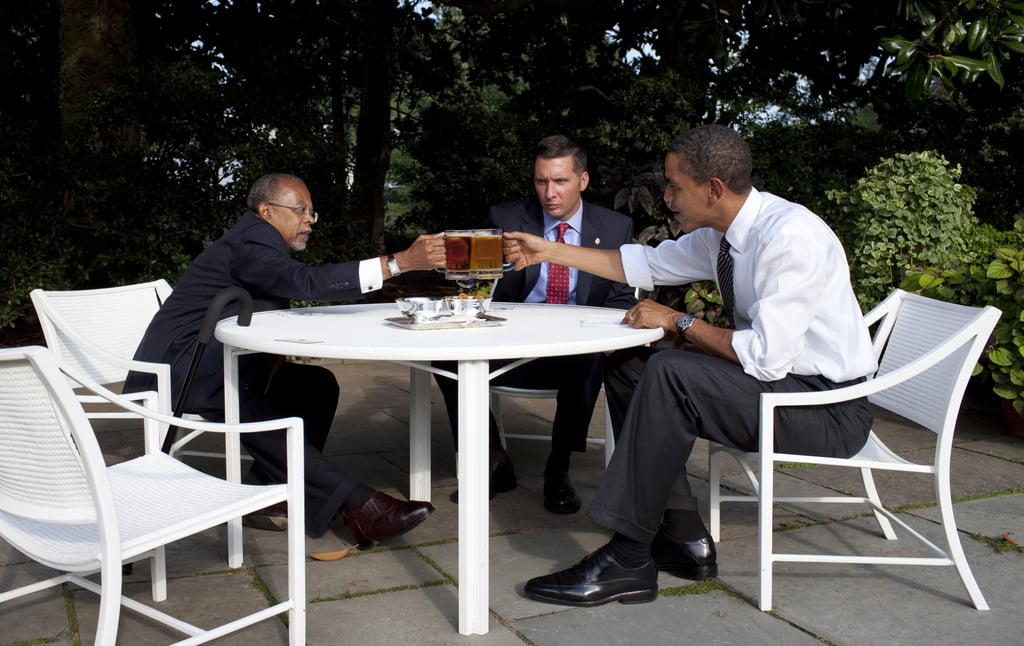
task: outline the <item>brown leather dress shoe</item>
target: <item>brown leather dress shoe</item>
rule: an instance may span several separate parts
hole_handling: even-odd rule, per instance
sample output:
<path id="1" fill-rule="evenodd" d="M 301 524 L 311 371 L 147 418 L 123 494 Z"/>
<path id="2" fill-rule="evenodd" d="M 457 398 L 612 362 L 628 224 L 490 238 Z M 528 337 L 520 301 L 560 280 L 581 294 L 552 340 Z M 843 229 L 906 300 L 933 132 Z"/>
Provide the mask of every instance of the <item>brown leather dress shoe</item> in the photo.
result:
<path id="1" fill-rule="evenodd" d="M 341 516 L 347 530 L 360 547 L 371 545 L 375 542 L 403 534 L 420 524 L 435 510 L 429 502 L 413 501 L 401 501 L 379 491 L 372 495 L 363 506 L 356 510 L 343 508 Z"/>

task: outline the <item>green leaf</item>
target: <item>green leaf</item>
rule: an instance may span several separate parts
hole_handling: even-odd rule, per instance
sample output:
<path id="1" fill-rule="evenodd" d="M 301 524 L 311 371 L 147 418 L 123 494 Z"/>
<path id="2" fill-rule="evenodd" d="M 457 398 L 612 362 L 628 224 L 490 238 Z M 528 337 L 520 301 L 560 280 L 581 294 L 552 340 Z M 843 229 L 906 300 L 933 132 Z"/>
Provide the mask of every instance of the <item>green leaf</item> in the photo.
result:
<path id="1" fill-rule="evenodd" d="M 989 63 L 983 60 L 961 56 L 950 56 L 941 58 L 943 61 L 955 67 L 963 70 L 981 72 L 987 71 L 989 67 Z"/>
<path id="2" fill-rule="evenodd" d="M 977 20 L 969 26 L 967 33 L 967 46 L 970 51 L 974 51 L 978 49 L 982 43 L 987 38 L 988 32 L 988 23 L 984 20 Z"/>
<path id="3" fill-rule="evenodd" d="M 987 71 L 988 75 L 992 78 L 1001 89 L 1004 87 L 1005 81 L 998 61 L 993 52 L 989 56 L 989 66 Z"/>

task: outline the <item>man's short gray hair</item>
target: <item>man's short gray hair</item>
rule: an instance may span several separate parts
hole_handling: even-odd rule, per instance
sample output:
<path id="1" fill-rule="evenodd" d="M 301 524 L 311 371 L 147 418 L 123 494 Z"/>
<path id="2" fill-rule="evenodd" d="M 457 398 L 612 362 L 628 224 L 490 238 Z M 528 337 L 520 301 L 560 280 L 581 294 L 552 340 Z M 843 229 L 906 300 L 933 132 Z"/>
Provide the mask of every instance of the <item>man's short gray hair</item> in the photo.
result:
<path id="1" fill-rule="evenodd" d="M 280 189 L 281 182 L 288 180 L 294 181 L 304 185 L 303 180 L 294 175 L 283 173 L 271 173 L 263 176 L 256 180 L 252 185 L 249 192 L 247 200 L 247 206 L 251 211 L 256 212 L 260 203 L 275 201 L 277 195 Z"/>

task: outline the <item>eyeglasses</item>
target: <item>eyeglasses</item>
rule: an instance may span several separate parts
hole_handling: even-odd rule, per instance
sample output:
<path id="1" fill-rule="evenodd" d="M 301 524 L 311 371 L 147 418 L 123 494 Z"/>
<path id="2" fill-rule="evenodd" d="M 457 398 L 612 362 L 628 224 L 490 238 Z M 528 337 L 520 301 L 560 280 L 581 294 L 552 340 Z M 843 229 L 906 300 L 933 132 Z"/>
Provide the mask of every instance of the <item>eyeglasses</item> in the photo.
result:
<path id="1" fill-rule="evenodd" d="M 300 219 L 308 216 L 311 218 L 314 224 L 318 221 L 318 213 L 308 207 L 298 206 L 291 206 L 275 203 L 266 202 L 269 205 L 288 209 L 300 215 Z"/>

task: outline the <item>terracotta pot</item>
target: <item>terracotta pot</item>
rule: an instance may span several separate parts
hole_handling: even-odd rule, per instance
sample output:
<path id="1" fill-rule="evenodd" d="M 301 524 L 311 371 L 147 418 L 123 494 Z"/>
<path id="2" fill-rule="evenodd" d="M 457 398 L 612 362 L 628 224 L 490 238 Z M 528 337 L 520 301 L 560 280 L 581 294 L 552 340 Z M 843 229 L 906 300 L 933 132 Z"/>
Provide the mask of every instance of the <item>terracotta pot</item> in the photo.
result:
<path id="1" fill-rule="evenodd" d="M 1016 411 L 1011 400 L 1001 399 L 1000 405 L 1004 420 L 1005 425 L 1008 433 L 1015 436 L 1024 438 L 1024 417 Z"/>

